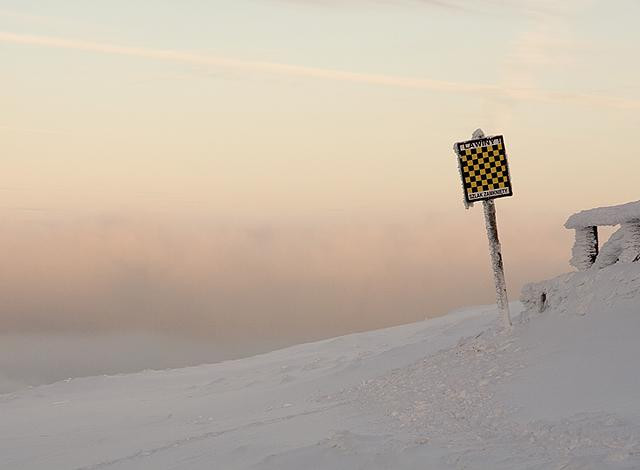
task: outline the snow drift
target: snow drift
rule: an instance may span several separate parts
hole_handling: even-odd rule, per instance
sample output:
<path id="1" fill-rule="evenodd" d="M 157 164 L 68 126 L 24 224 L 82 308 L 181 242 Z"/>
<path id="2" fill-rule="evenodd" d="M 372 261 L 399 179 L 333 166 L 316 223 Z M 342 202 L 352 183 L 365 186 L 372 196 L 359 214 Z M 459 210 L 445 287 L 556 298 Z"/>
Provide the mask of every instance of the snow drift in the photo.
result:
<path id="1" fill-rule="evenodd" d="M 333 469 L 635 469 L 640 468 L 640 380 L 637 365 L 640 349 L 640 263 L 632 263 L 565 275 L 542 284 L 548 295 L 543 309 L 538 298 L 528 298 L 527 292 L 540 292 L 541 285 L 524 293 L 523 304 L 512 303 L 516 323 L 511 333 L 501 332 L 495 307 L 480 307 L 458 311 L 438 319 L 302 345 L 246 359 L 183 369 L 76 379 L 0 396 L 0 468 L 49 469 Z"/>

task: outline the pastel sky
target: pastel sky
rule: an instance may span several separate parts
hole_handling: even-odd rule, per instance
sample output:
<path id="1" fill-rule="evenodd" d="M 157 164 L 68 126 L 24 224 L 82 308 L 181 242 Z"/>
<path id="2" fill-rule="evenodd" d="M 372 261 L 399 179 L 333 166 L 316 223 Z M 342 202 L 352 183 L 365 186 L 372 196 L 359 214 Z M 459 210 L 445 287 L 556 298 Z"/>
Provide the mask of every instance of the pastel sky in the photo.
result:
<path id="1" fill-rule="evenodd" d="M 0 156 L 0 183 L 3 259 L 0 319 L 8 332 L 150 330 L 198 336 L 289 342 L 417 320 L 465 305 L 494 301 L 481 207 L 465 211 L 452 145 L 481 127 L 489 134 L 504 134 L 516 196 L 497 202 L 510 295 L 516 299 L 523 283 L 567 271 L 572 235 L 561 226 L 568 215 L 583 208 L 638 200 L 640 97 L 640 4 L 635 0 L 600 1 L 430 0 L 136 0 L 0 0 Z"/>

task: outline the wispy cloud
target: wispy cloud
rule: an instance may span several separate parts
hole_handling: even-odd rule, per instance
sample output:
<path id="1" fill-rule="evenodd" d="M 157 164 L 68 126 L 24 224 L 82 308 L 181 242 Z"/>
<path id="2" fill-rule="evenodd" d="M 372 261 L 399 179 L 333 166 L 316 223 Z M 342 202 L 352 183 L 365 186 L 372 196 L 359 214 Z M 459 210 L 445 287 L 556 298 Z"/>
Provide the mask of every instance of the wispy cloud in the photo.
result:
<path id="1" fill-rule="evenodd" d="M 42 27 L 65 28 L 77 31 L 93 32 L 104 31 L 99 25 L 74 20 L 70 18 L 50 15 L 40 15 L 18 10 L 14 10 L 0 7 L 0 18 L 12 22 L 17 22 L 26 25 L 30 25 Z"/>
<path id="2" fill-rule="evenodd" d="M 145 48 L 125 46 L 87 41 L 73 40 L 47 36 L 18 34 L 7 32 L 0 32 L 0 42 L 103 53 L 110 54 L 132 56 L 160 60 L 251 71 L 257 71 L 307 77 L 411 88 L 429 89 L 439 91 L 475 92 L 498 91 L 496 87 L 485 85 L 427 79 L 423 78 L 414 78 L 377 74 L 368 74 L 330 69 L 271 62 L 242 60 L 238 59 L 207 55 L 191 52 L 178 50 Z"/>
<path id="3" fill-rule="evenodd" d="M 502 123 L 512 120 L 514 113 L 514 103 L 527 99 L 530 90 L 540 90 L 540 83 L 552 77 L 564 73 L 575 63 L 575 57 L 585 51 L 586 45 L 578 41 L 571 32 L 571 20 L 577 10 L 585 4 L 583 0 L 568 0 L 560 4 L 549 0 L 540 0 L 534 4 L 530 2 L 523 2 L 522 7 L 528 7 L 528 21 L 515 37 L 503 62 L 499 82 L 502 89 L 506 91 L 504 99 L 492 101 L 492 108 L 497 117 Z M 611 96 L 570 90 L 556 91 L 543 93 L 537 92 L 532 99 L 615 108 L 638 108 L 638 101 Z"/>
<path id="4" fill-rule="evenodd" d="M 526 101 L 557 102 L 578 103 L 619 108 L 640 109 L 640 101 L 607 96 L 578 93 L 563 93 L 531 88 L 507 88 L 497 85 L 469 83 L 391 75 L 363 73 L 274 62 L 254 61 L 208 55 L 181 50 L 134 47 L 106 43 L 47 36 L 22 34 L 0 31 L 0 43 L 8 43 L 127 56 L 204 66 L 217 67 L 252 72 L 256 72 L 366 84 L 444 92 L 491 95 Z"/>
<path id="5" fill-rule="evenodd" d="M 285 1 L 291 3 L 326 6 L 347 6 L 357 4 L 375 3 L 412 4 L 432 6 L 442 8 L 460 9 L 464 7 L 466 2 L 457 0 L 353 0 L 349 1 L 341 0 L 277 0 L 280 1 Z"/>
<path id="6" fill-rule="evenodd" d="M 55 135 L 71 135 L 73 134 L 69 131 L 50 129 L 24 127 L 12 126 L 4 125 L 0 124 L 0 131 L 18 132 L 42 134 Z"/>
<path id="7" fill-rule="evenodd" d="M 551 13 L 558 14 L 562 8 L 559 8 L 551 2 L 538 0 L 274 0 L 281 2 L 287 2 L 293 4 L 302 4 L 329 7 L 345 7 L 370 4 L 373 5 L 385 4 L 409 6 L 430 7 L 447 10 L 454 12 L 478 13 L 485 12 L 494 12 L 497 10 L 503 10 L 527 14 Z"/>
<path id="8" fill-rule="evenodd" d="M 45 16 L 34 15 L 12 10 L 2 8 L 0 11 L 0 18 L 5 18 L 14 20 L 18 20 L 24 22 L 34 23 L 44 25 L 59 24 L 61 20 Z"/>

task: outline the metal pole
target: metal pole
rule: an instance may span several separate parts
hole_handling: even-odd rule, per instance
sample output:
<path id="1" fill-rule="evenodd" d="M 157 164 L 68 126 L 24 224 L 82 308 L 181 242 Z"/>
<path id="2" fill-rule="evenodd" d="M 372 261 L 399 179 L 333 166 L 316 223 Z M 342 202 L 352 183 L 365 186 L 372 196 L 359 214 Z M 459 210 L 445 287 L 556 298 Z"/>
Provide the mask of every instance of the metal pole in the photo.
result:
<path id="1" fill-rule="evenodd" d="M 494 200 L 485 200 L 483 203 L 485 221 L 490 251 L 492 268 L 496 292 L 496 297 L 498 309 L 502 317 L 504 327 L 510 328 L 512 325 L 509 308 L 503 264 L 502 258 L 500 241 L 499 240 Z"/>

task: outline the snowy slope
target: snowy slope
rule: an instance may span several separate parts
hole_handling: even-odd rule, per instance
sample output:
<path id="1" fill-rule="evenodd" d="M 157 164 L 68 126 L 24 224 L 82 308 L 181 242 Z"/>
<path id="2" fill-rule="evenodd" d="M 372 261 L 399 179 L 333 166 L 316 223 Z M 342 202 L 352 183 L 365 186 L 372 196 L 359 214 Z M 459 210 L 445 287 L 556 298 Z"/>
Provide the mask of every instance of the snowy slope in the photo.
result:
<path id="1" fill-rule="evenodd" d="M 517 322 L 511 334 L 499 333 L 497 314 L 491 307 L 467 309 L 434 320 L 298 346 L 242 360 L 169 371 L 149 371 L 138 374 L 77 379 L 0 396 L 0 468 L 15 469 L 422 469 L 640 468 L 640 376 L 637 363 L 640 352 L 640 266 L 626 265 L 599 270 L 595 296 L 574 298 L 569 295 L 540 314 L 529 312 L 518 321 L 519 303 L 512 304 Z M 591 281 L 582 274 L 561 279 L 568 293 Z"/>

